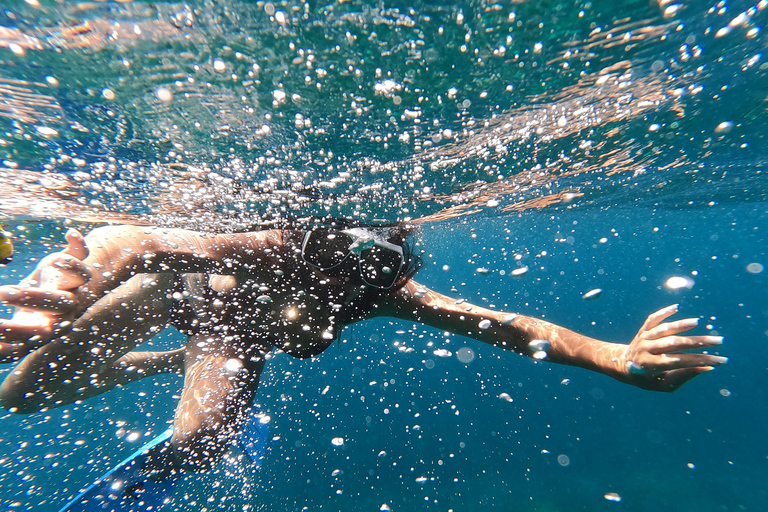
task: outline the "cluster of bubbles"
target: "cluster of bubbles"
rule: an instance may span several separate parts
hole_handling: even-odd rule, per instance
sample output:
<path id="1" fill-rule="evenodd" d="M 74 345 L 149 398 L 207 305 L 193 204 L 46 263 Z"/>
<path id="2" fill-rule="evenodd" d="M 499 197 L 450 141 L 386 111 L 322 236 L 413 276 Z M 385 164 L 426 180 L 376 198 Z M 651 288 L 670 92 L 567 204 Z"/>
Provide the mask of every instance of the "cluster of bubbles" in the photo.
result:
<path id="1" fill-rule="evenodd" d="M 558 30 L 548 31 L 539 6 L 520 4 L 511 9 L 489 4 L 439 10 L 423 5 L 409 9 L 375 8 L 352 2 L 341 8 L 317 8 L 300 1 L 294 5 L 228 3 L 221 7 L 108 5 L 83 14 L 53 6 L 39 28 L 15 34 L 8 46 L 24 74 L 12 77 L 21 85 L 4 84 L 0 94 L 26 116 L 10 123 L 3 119 L 4 176 L 35 184 L 36 193 L 19 184 L 11 189 L 41 202 L 45 196 L 72 203 L 67 211 L 52 211 L 52 215 L 150 218 L 153 222 L 240 229 L 254 220 L 294 215 L 347 216 L 369 222 L 426 216 L 466 214 L 470 206 L 506 213 L 529 205 L 568 203 L 584 193 L 586 175 L 637 177 L 671 162 L 663 148 L 686 135 L 703 112 L 703 65 L 709 55 L 706 42 L 745 37 L 737 42 L 748 56 L 759 28 L 754 19 L 762 4 L 727 21 L 723 9 L 704 13 L 707 24 L 724 27 L 713 32 L 681 21 L 684 10 L 638 8 L 631 23 L 603 24 L 591 7 L 556 5 L 557 19 L 571 23 L 572 36 L 565 42 Z M 710 152 L 716 143 L 728 147 L 739 122 L 720 119 L 699 135 L 705 142 L 696 152 Z M 53 50 L 66 52 L 71 64 L 38 76 L 37 62 Z M 34 23 L 41 7 L 27 4 L 15 15 Z M 81 16 L 82 27 L 75 31 L 56 21 L 56 13 L 63 19 Z M 40 214 L 46 211 L 16 204 L 5 208 L 16 214 Z M 41 165 L 56 184 L 22 173 Z M 589 190 L 592 196 L 625 183 L 621 177 Z M 758 57 L 745 62 L 744 74 L 762 70 Z M 671 62 L 645 56 L 674 49 Z M 615 150 L 606 153 L 600 141 L 611 141 Z M 614 51 L 617 41 L 625 48 L 621 56 Z M 86 47 L 100 50 L 96 53 L 79 52 Z"/>

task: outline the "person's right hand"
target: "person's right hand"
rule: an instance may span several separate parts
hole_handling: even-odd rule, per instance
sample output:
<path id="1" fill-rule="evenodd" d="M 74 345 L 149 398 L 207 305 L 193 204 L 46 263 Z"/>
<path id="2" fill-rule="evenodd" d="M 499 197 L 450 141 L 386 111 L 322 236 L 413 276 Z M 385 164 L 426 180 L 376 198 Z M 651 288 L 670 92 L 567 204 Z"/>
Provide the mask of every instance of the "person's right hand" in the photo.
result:
<path id="1" fill-rule="evenodd" d="M 657 311 L 648 316 L 644 323 L 624 352 L 618 359 L 624 369 L 623 381 L 648 390 L 671 392 L 677 389 L 685 383 L 700 374 L 711 370 L 729 360 L 725 357 L 706 353 L 690 353 L 686 351 L 701 349 L 711 349 L 720 345 L 723 341 L 723 337 L 707 335 L 688 335 L 687 332 L 698 325 L 698 318 L 691 318 L 669 322 L 663 322 L 679 310 L 676 304 Z"/>
<path id="2" fill-rule="evenodd" d="M 0 303 L 16 307 L 13 317 L 9 320 L 0 320 L 0 363 L 16 361 L 35 349 L 51 340 L 58 331 L 68 326 L 73 318 L 78 300 L 78 288 L 90 280 L 92 273 L 91 268 L 82 261 L 89 255 L 82 234 L 71 228 L 66 234 L 67 246 L 64 250 L 48 255 L 39 262 L 34 271 L 17 285 L 0 286 Z"/>

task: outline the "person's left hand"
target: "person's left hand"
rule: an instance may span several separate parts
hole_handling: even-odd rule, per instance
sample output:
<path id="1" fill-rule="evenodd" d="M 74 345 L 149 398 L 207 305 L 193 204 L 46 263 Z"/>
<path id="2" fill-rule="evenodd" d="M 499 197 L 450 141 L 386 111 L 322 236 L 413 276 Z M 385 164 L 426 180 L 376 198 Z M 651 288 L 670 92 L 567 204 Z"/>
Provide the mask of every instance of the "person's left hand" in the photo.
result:
<path id="1" fill-rule="evenodd" d="M 692 318 L 662 323 L 667 318 L 677 312 L 678 306 L 672 305 L 655 312 L 648 317 L 628 347 L 620 363 L 624 366 L 625 375 L 623 380 L 644 389 L 672 392 L 694 377 L 727 362 L 727 358 L 708 354 L 683 352 L 689 350 L 707 348 L 722 344 L 723 339 L 719 336 L 681 336 L 680 334 L 692 329 L 698 325 L 698 318 Z"/>
<path id="2" fill-rule="evenodd" d="M 89 255 L 83 237 L 77 230 L 71 229 L 66 234 L 67 246 L 64 250 L 48 255 L 39 262 L 34 271 L 17 285 L 0 286 L 0 303 L 15 306 L 14 316 L 9 320 L 0 320 L 0 364 L 17 360 L 48 341 L 56 334 L 57 330 L 68 325 L 72 318 L 76 302 L 75 290 L 91 278 L 91 269 L 81 261 Z"/>

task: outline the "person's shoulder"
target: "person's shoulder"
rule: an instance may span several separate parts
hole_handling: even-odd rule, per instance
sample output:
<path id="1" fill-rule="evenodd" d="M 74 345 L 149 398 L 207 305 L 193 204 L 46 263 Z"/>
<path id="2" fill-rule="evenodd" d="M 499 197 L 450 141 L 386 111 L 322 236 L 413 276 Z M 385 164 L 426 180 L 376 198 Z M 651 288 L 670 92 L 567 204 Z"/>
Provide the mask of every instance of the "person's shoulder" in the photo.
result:
<path id="1" fill-rule="evenodd" d="M 291 229 L 264 229 L 253 231 L 235 233 L 228 236 L 240 243 L 257 244 L 272 249 L 285 248 L 290 249 L 296 247 L 300 248 L 304 235 L 303 231 Z"/>

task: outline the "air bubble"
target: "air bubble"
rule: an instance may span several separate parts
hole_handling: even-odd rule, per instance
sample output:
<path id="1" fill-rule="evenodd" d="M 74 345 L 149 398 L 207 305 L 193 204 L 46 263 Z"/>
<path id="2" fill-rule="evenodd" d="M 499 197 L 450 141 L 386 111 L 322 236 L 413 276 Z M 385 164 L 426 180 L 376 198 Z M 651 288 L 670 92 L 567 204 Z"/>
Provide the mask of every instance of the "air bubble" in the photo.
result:
<path id="1" fill-rule="evenodd" d="M 44 137 L 54 137 L 58 135 L 59 133 L 56 129 L 45 126 L 38 126 L 35 128 L 38 134 Z"/>
<path id="2" fill-rule="evenodd" d="M 286 94 L 283 90 L 277 89 L 275 90 L 274 90 L 272 94 L 273 94 L 274 102 L 277 104 L 285 103 L 287 95 Z"/>
<path id="3" fill-rule="evenodd" d="M 173 93 L 168 89 L 164 87 L 158 87 L 155 92 L 156 97 L 161 101 L 168 102 L 172 101 L 173 97 Z"/>
<path id="4" fill-rule="evenodd" d="M 501 321 L 502 325 L 509 325 L 516 319 L 518 315 L 513 313 L 508 315 Z"/>
<path id="5" fill-rule="evenodd" d="M 456 356 L 459 361 L 463 363 L 467 364 L 473 361 L 475 356 L 474 352 L 471 348 L 467 347 L 462 347 L 456 352 Z"/>
<path id="6" fill-rule="evenodd" d="M 725 121 L 720 123 L 715 127 L 714 132 L 720 134 L 726 134 L 732 131 L 734 124 L 730 121 Z"/>
<path id="7" fill-rule="evenodd" d="M 529 269 L 528 266 L 522 266 L 524 267 L 517 268 L 511 271 L 510 274 L 515 277 L 518 277 L 523 275 L 528 272 Z"/>
<path id="8" fill-rule="evenodd" d="M 686 289 L 690 289 L 695 285 L 694 280 L 686 276 L 674 276 L 666 279 L 665 285 L 668 289 L 673 290 Z"/>
<path id="9" fill-rule="evenodd" d="M 595 289 L 590 290 L 582 295 L 582 299 L 588 300 L 591 299 L 595 299 L 599 298 L 602 294 L 603 290 L 599 288 L 595 288 Z"/>
<path id="10" fill-rule="evenodd" d="M 530 341 L 528 344 L 529 349 L 533 352 L 537 352 L 541 351 L 545 352 L 550 349 L 551 343 L 547 340 L 542 340 L 538 339 Z"/>

